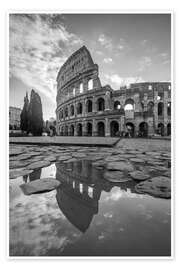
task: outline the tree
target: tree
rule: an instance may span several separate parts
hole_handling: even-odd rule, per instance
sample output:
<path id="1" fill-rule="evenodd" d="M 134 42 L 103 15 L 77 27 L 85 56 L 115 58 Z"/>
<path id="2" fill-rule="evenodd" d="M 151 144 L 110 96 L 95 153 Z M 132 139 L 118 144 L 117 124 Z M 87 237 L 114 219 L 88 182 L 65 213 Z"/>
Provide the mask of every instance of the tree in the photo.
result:
<path id="1" fill-rule="evenodd" d="M 24 104 L 23 109 L 20 115 L 20 127 L 23 132 L 27 132 L 28 134 L 28 130 L 29 116 L 28 118 L 29 102 L 28 95 L 26 92 L 26 96 L 24 98 Z"/>
<path id="2" fill-rule="evenodd" d="M 30 98 L 30 102 L 28 112 L 28 117 L 29 119 L 28 124 L 28 128 L 29 132 L 30 132 L 35 136 L 41 136 L 43 131 L 43 123 L 42 106 L 41 99 L 39 95 L 32 89 Z"/>

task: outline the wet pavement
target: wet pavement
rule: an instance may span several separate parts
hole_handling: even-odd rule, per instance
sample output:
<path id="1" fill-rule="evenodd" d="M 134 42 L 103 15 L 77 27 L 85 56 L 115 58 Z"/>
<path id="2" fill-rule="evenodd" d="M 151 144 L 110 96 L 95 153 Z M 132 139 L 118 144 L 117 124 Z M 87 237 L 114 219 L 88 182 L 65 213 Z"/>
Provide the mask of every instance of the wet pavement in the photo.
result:
<path id="1" fill-rule="evenodd" d="M 153 195 L 146 192 L 139 192 L 137 186 L 140 182 L 132 178 L 128 169 L 131 164 L 133 171 L 141 171 L 144 176 L 148 174 L 150 181 L 154 177 L 165 177 L 170 180 L 170 143 L 162 141 L 161 148 L 156 148 L 156 141 L 148 148 L 148 143 L 143 141 L 140 148 L 137 142 L 127 139 L 122 146 L 118 144 L 115 148 L 79 147 L 49 147 L 10 145 L 10 210 L 9 214 L 10 234 L 10 256 L 171 256 L 171 200 L 164 197 L 160 198 L 157 193 Z M 22 184 L 28 183 L 48 177 L 54 178 L 61 182 L 59 186 L 52 191 L 33 194 L 28 196 L 23 193 Z M 111 162 L 122 162 L 117 171 L 107 169 Z M 39 162 L 39 167 L 27 171 L 28 166 Z"/>

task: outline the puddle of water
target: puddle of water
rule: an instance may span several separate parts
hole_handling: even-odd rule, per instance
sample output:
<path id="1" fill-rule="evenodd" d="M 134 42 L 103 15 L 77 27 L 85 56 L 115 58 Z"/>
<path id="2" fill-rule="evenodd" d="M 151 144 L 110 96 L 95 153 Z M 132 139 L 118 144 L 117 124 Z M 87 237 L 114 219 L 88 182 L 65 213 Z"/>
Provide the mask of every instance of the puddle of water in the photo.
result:
<path id="1" fill-rule="evenodd" d="M 71 163 L 56 163 L 41 169 L 35 170 L 29 175 L 10 180 L 10 255 L 13 256 L 170 256 L 171 248 L 171 231 L 170 200 L 155 198 L 148 195 L 136 194 L 135 189 L 136 182 L 132 181 L 121 183 L 116 186 L 103 179 L 103 170 L 98 170 L 92 166 L 91 162 L 84 160 Z M 35 180 L 43 177 L 56 177 L 61 183 L 57 190 L 41 194 L 36 194 L 29 196 L 25 196 L 20 188 L 20 184 Z"/>

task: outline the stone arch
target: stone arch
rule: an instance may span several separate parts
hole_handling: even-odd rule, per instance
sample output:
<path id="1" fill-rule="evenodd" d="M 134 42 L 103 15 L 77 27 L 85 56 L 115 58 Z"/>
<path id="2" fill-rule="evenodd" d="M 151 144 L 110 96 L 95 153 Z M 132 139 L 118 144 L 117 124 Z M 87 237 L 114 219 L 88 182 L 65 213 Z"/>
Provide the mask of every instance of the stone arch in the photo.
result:
<path id="1" fill-rule="evenodd" d="M 91 122 L 88 122 L 86 126 L 86 130 L 87 136 L 92 136 L 92 131 L 93 127 Z"/>
<path id="2" fill-rule="evenodd" d="M 93 79 L 90 79 L 88 82 L 88 90 L 92 90 L 93 88 Z"/>
<path id="3" fill-rule="evenodd" d="M 93 105 L 92 100 L 88 99 L 86 103 L 86 111 L 87 113 L 92 112 L 92 109 Z"/>
<path id="4" fill-rule="evenodd" d="M 141 122 L 139 125 L 139 136 L 142 137 L 147 137 L 148 135 L 148 123 L 146 122 Z"/>
<path id="5" fill-rule="evenodd" d="M 101 97 L 97 99 L 97 111 L 104 111 L 105 109 L 105 102 L 104 98 Z"/>
<path id="6" fill-rule="evenodd" d="M 74 125 L 72 123 L 70 126 L 70 136 L 74 136 Z"/>
<path id="7" fill-rule="evenodd" d="M 98 136 L 103 137 L 105 136 L 105 126 L 104 122 L 101 121 L 97 123 L 97 132 Z"/>
<path id="8" fill-rule="evenodd" d="M 171 123 L 168 123 L 167 126 L 167 136 L 170 136 L 171 134 Z"/>
<path id="9" fill-rule="evenodd" d="M 66 124 L 65 128 L 65 131 L 64 132 L 65 136 L 68 136 L 68 126 Z"/>
<path id="10" fill-rule="evenodd" d="M 60 120 L 63 119 L 63 110 L 60 110 L 59 114 L 59 118 Z"/>
<path id="11" fill-rule="evenodd" d="M 148 111 L 151 115 L 153 112 L 154 108 L 154 104 L 151 100 L 149 103 L 148 101 L 147 108 Z"/>
<path id="12" fill-rule="evenodd" d="M 135 129 L 134 124 L 131 122 L 127 122 L 126 125 L 126 132 L 125 136 L 130 137 L 134 137 Z"/>
<path id="13" fill-rule="evenodd" d="M 171 102 L 168 102 L 167 107 L 167 115 L 170 116 L 171 116 Z"/>
<path id="14" fill-rule="evenodd" d="M 82 125 L 83 124 L 79 123 L 77 125 L 77 136 L 82 136 Z"/>
<path id="15" fill-rule="evenodd" d="M 158 134 L 161 134 L 159 135 L 164 136 L 164 124 L 163 123 L 159 123 L 158 126 Z"/>
<path id="16" fill-rule="evenodd" d="M 68 107 L 66 107 L 64 111 L 65 117 L 68 117 Z"/>
<path id="17" fill-rule="evenodd" d="M 70 115 L 73 116 L 74 114 L 74 107 L 73 103 L 70 107 Z"/>
<path id="18" fill-rule="evenodd" d="M 124 110 L 134 110 L 134 100 L 130 98 L 126 100 L 125 103 Z"/>
<path id="19" fill-rule="evenodd" d="M 65 129 L 63 125 L 61 128 L 61 136 L 64 136 L 65 134 Z"/>
<path id="20" fill-rule="evenodd" d="M 119 132 L 119 123 L 117 121 L 113 120 L 112 122 L 111 120 L 110 127 L 110 133 L 112 137 L 118 136 Z"/>
<path id="21" fill-rule="evenodd" d="M 82 114 L 82 103 L 80 101 L 77 105 L 77 114 Z"/>
<path id="22" fill-rule="evenodd" d="M 120 101 L 116 100 L 114 103 L 114 110 L 120 110 L 121 106 Z"/>
<path id="23" fill-rule="evenodd" d="M 163 102 L 159 102 L 158 105 L 158 115 L 161 116 L 163 115 L 164 105 L 164 103 Z"/>

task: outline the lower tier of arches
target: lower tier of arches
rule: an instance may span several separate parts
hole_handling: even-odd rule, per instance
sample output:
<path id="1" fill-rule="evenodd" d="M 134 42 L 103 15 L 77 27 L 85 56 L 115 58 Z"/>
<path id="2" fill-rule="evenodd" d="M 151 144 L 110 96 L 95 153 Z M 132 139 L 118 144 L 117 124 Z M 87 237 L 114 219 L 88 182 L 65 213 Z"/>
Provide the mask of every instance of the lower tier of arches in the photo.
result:
<path id="1" fill-rule="evenodd" d="M 117 137 L 146 137 L 151 136 L 156 134 L 160 136 L 170 136 L 171 134 L 171 122 L 166 125 L 163 123 L 159 123 L 155 126 L 154 124 L 143 121 L 135 123 L 130 121 L 126 121 L 126 122 L 122 124 L 122 123 L 115 119 L 112 119 L 108 122 L 106 118 L 105 120 L 91 121 L 71 123 L 66 124 L 66 123 L 57 126 L 57 134 L 61 136 L 98 136 L 102 137 L 106 136 Z"/>

